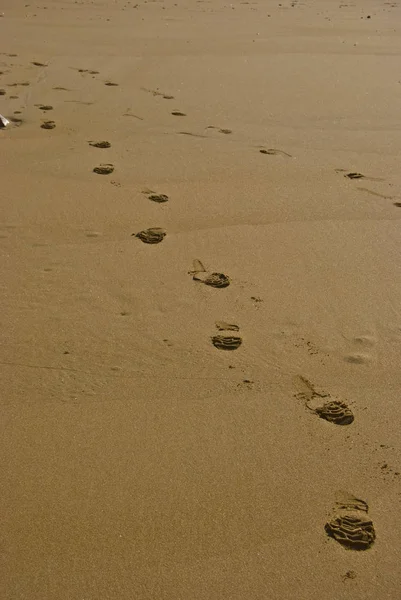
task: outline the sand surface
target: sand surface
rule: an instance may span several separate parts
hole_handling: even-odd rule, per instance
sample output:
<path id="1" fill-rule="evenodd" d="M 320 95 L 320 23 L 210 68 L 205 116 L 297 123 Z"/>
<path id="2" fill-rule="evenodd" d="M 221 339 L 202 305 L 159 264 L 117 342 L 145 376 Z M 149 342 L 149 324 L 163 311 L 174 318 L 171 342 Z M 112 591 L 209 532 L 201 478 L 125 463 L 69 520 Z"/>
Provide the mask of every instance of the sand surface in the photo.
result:
<path id="1" fill-rule="evenodd" d="M 401 9 L 398 2 L 310 0 L 278 3 L 267 0 L 226 3 L 222 0 L 134 1 L 1 0 L 0 7 L 0 112 L 15 121 L 0 133 L 1 429 L 2 598 L 6 600 L 399 600 L 401 584 L 401 271 L 400 242 L 401 194 Z M 377 539 L 367 551 L 348 550 L 325 532 L 340 491 L 366 501 Z M 319 417 L 314 408 L 333 399 L 346 403 L 355 419 L 343 427 Z M 231 285 L 218 290 L 192 278 L 193 260 L 201 261 L 207 271 L 227 274 Z M 239 327 L 228 334 L 243 341 L 234 352 L 216 348 L 211 341 L 221 320 Z M 167 234 L 159 244 L 147 244 L 131 234 L 153 227 L 163 228 Z M 92 170 L 105 163 L 115 168 L 108 176 Z M 167 203 L 149 201 L 151 193 L 168 195 Z M 96 148 L 88 142 L 109 141 L 111 148 Z M 40 128 L 45 121 L 54 121 L 55 129 Z M 345 175 L 357 172 L 366 176 L 352 180 Z"/>

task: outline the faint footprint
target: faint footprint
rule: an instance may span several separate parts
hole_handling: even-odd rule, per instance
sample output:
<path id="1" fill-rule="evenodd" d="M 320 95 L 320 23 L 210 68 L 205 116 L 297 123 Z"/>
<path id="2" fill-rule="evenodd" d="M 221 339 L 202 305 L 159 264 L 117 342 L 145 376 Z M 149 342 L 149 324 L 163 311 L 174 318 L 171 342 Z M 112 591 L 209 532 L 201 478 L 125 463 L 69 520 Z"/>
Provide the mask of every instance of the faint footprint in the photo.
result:
<path id="1" fill-rule="evenodd" d="M 230 324 L 223 321 L 217 321 L 216 324 L 217 329 L 226 333 L 219 334 L 212 337 L 212 342 L 215 347 L 220 350 L 232 351 L 237 349 L 241 346 L 242 342 L 242 338 L 239 336 L 231 335 L 229 332 L 233 331 L 238 332 L 240 328 L 234 324 Z"/>
<path id="2" fill-rule="evenodd" d="M 203 138 L 207 138 L 207 136 L 206 135 L 191 133 L 193 132 L 180 131 L 179 132 L 175 132 L 179 135 L 184 135 L 194 137 Z"/>
<path id="3" fill-rule="evenodd" d="M 143 242 L 147 244 L 157 244 L 163 241 L 163 240 L 166 235 L 166 231 L 163 228 L 156 227 L 150 228 L 131 235 L 139 238 Z"/>
<path id="4" fill-rule="evenodd" d="M 158 96 L 168 100 L 174 99 L 174 96 L 166 94 L 157 90 L 154 90 L 145 88 L 141 88 L 142 90 L 152 94 L 154 97 Z"/>
<path id="5" fill-rule="evenodd" d="M 350 425 L 354 420 L 353 412 L 345 402 L 339 400 L 331 399 L 330 394 L 316 391 L 315 386 L 306 378 L 298 375 L 297 380 L 303 384 L 303 392 L 296 394 L 296 397 L 303 400 L 306 408 L 323 419 L 336 425 Z M 327 398 L 327 401 L 322 403 L 322 400 Z"/>
<path id="6" fill-rule="evenodd" d="M 114 169 L 114 166 L 111 164 L 103 164 L 98 167 L 93 168 L 93 172 L 98 174 L 107 175 L 113 173 Z"/>
<path id="7" fill-rule="evenodd" d="M 235 324 L 231 324 L 224 321 L 217 321 L 215 324 L 217 329 L 220 331 L 234 331 L 238 332 L 239 330 L 239 326 Z"/>
<path id="8" fill-rule="evenodd" d="M 193 277 L 194 281 L 199 281 L 209 286 L 217 288 L 227 288 L 230 284 L 230 279 L 226 274 L 207 271 L 201 261 L 196 258 L 193 262 L 193 270 L 189 272 Z"/>
<path id="9" fill-rule="evenodd" d="M 221 128 L 213 126 L 209 126 L 205 128 L 208 129 L 214 129 L 218 131 L 220 133 L 225 134 L 227 135 L 232 133 L 232 130 L 224 128 Z"/>
<path id="10" fill-rule="evenodd" d="M 392 199 L 395 197 L 393 196 L 385 195 L 375 191 L 369 189 L 364 187 L 357 187 L 356 189 L 363 192 L 369 193 L 369 194 L 380 198 L 387 199 Z"/>
<path id="11" fill-rule="evenodd" d="M 372 357 L 371 356 L 367 354 L 357 353 L 351 353 L 353 354 L 346 355 L 344 358 L 345 361 L 352 364 L 368 364 L 372 361 Z"/>
<path id="12" fill-rule="evenodd" d="M 334 171 L 338 173 L 343 173 L 346 178 L 354 180 L 355 179 L 364 179 L 372 181 L 384 181 L 384 179 L 382 178 L 377 178 L 366 176 L 358 172 L 348 172 L 344 169 L 339 168 Z"/>
<path id="13" fill-rule="evenodd" d="M 293 156 L 284 151 L 278 149 L 270 148 L 269 149 L 261 148 L 259 151 L 260 153 L 270 155 L 280 155 L 290 157 L 292 157 Z"/>
<path id="14" fill-rule="evenodd" d="M 333 514 L 331 518 L 325 525 L 325 530 L 328 536 L 333 538 L 346 548 L 359 551 L 369 549 L 375 541 L 376 535 L 372 520 L 368 516 L 368 506 L 366 502 L 346 493 L 341 493 L 341 497 L 335 504 Z"/>

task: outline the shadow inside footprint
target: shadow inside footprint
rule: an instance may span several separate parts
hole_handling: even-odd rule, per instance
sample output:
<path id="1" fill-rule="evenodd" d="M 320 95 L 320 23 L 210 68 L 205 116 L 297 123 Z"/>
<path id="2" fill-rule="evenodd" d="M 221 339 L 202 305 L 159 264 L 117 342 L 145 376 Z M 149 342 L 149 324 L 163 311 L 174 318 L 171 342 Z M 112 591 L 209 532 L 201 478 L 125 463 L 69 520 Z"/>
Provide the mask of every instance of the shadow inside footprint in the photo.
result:
<path id="1" fill-rule="evenodd" d="M 43 129 L 47 129 L 48 130 L 53 129 L 56 127 L 56 123 L 53 121 L 44 121 L 46 122 L 42 123 L 40 127 Z"/>

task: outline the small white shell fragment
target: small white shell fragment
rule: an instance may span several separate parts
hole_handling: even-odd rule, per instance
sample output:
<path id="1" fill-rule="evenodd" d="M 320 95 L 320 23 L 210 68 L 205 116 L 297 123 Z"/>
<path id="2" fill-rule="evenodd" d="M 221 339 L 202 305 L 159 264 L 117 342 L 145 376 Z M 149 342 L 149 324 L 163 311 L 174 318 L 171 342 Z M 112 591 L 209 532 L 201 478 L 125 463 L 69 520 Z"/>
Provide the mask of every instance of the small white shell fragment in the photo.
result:
<path id="1" fill-rule="evenodd" d="M 9 121 L 7 118 L 0 114 L 0 128 L 4 128 L 8 126 L 10 122 Z"/>

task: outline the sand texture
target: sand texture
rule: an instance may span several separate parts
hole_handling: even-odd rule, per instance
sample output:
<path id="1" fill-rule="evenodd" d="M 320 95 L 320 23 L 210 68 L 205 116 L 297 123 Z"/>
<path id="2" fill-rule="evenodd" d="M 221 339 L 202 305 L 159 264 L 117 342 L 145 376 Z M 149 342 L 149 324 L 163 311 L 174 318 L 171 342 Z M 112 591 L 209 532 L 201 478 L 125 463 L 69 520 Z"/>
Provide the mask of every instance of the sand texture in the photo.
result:
<path id="1" fill-rule="evenodd" d="M 12 122 L 0 131 L 1 483 L 1 599 L 14 600 L 397 600 L 401 599 L 401 10 L 400 2 L 318 0 L 314 1 L 118 0 L 1 0 L 0 19 L 0 112 Z"/>

